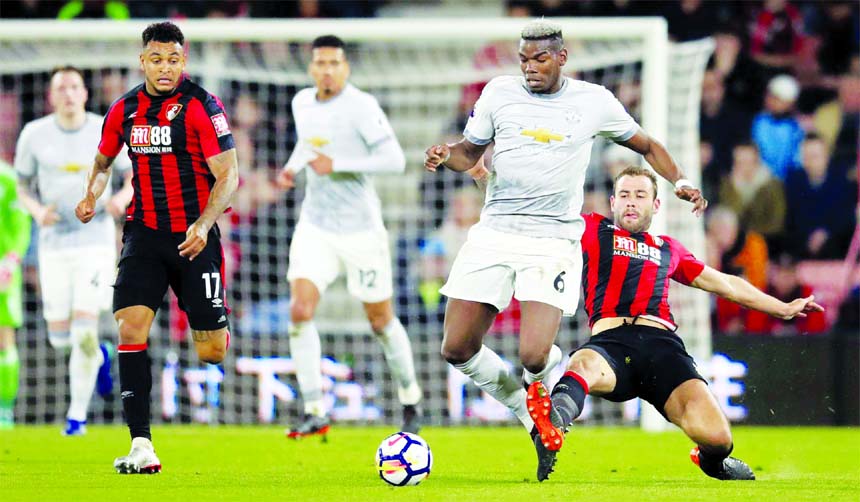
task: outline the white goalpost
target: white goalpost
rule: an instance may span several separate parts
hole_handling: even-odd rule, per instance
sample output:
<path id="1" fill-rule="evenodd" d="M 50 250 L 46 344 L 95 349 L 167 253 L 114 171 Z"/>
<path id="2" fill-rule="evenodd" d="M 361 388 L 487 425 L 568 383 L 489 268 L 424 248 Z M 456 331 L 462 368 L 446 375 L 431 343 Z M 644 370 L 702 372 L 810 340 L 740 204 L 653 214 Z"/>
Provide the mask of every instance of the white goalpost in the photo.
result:
<path id="1" fill-rule="evenodd" d="M 449 368 L 440 355 L 442 305 L 434 291 L 465 230 L 462 222 L 474 217 L 474 188 L 455 173 L 426 174 L 422 167 L 424 148 L 441 140 L 459 137 L 470 89 L 496 75 L 520 73 L 515 50 L 525 20 L 514 18 L 381 18 L 354 20 L 177 20 L 187 39 L 189 74 L 224 101 L 237 143 L 243 185 L 232 212 L 220 220 L 230 267 L 228 287 L 234 311 L 232 352 L 220 370 L 198 363 L 167 303 L 152 334 L 154 420 L 221 423 L 290 422 L 299 412 L 292 365 L 287 348 L 288 292 L 285 276 L 289 246 L 303 192 L 280 193 L 269 183 L 296 143 L 289 102 L 298 90 L 312 83 L 306 73 L 310 41 L 321 34 L 334 33 L 347 41 L 353 83 L 376 96 L 387 113 L 407 156 L 407 171 L 401 176 L 380 176 L 375 180 L 390 236 L 395 279 L 395 309 L 409 332 L 425 397 L 424 408 L 431 423 L 512 423 L 512 418 Z M 570 55 L 567 73 L 611 88 L 650 134 L 666 144 L 694 183 L 699 183 L 698 121 L 701 80 L 714 43 L 709 40 L 672 45 L 662 18 L 558 18 Z M 0 157 L 12 160 L 15 139 L 25 122 L 49 113 L 44 97 L 51 67 L 70 64 L 84 70 L 90 93 L 88 109 L 102 114 L 111 101 L 143 80 L 137 67 L 141 33 L 150 20 L 116 21 L 0 21 L 0 107 L 5 129 L 0 135 Z M 326 399 L 335 419 L 363 422 L 395 422 L 399 407 L 381 350 L 371 334 L 360 305 L 339 282 L 325 296 L 317 314 L 323 346 Z M 63 418 L 66 362 L 49 348 L 36 291 L 28 290 L 26 326 L 17 332 L 23 370 L 16 418 L 23 422 L 45 422 Z M 677 284 L 670 298 L 687 349 L 702 363 L 711 357 L 708 298 Z M 680 238 L 694 254 L 704 258 L 703 224 L 664 182 L 659 188 L 665 203 L 653 230 Z M 511 315 L 488 335 L 486 342 L 517 367 L 516 314 Z M 584 423 L 636 423 L 633 408 L 590 401 Z M 581 313 L 562 327 L 558 342 L 567 352 L 587 339 L 587 323 Z M 121 421 L 119 401 L 97 403 L 92 422 Z M 607 182 L 600 165 L 605 142 L 597 142 L 588 175 L 595 185 Z M 653 411 L 642 413 L 642 426 L 650 430 L 661 429 L 664 420 Z"/>

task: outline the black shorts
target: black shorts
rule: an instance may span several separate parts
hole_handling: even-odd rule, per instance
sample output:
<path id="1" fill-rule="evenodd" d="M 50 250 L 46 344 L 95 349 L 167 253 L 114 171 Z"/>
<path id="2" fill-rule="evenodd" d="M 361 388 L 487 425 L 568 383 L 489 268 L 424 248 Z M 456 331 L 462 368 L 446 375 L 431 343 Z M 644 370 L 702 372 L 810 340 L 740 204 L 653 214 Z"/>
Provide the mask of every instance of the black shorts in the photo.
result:
<path id="1" fill-rule="evenodd" d="M 633 324 L 620 326 L 600 333 L 576 350 L 589 349 L 596 351 L 606 359 L 616 374 L 616 386 L 612 392 L 601 397 L 614 402 L 621 402 L 639 397 L 649 402 L 666 418 L 664 406 L 670 395 L 678 386 L 690 379 L 698 379 L 707 382 L 698 372 L 693 358 L 688 354 L 680 337 L 670 331 L 654 327 Z"/>
<path id="2" fill-rule="evenodd" d="M 155 311 L 162 305 L 168 286 L 173 290 L 179 301 L 179 307 L 187 314 L 190 326 L 195 330 L 217 330 L 228 326 L 226 296 L 223 274 L 223 254 L 217 225 L 210 229 L 204 250 L 192 261 L 179 255 L 178 245 L 186 239 L 185 233 L 172 233 L 150 229 L 137 221 L 125 223 L 122 240 L 123 244 L 113 296 L 113 312 L 127 307 L 143 305 Z"/>

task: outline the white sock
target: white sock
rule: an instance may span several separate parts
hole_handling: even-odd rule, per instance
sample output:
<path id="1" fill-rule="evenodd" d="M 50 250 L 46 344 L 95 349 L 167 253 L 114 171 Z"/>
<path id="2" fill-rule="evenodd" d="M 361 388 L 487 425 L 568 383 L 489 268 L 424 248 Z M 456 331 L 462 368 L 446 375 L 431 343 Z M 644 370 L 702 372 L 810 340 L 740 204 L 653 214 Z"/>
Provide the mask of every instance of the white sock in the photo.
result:
<path id="1" fill-rule="evenodd" d="M 68 349 L 71 345 L 71 339 L 69 331 L 50 331 L 49 329 L 48 336 L 49 342 L 51 346 L 55 349 L 59 350 L 63 350 Z"/>
<path id="2" fill-rule="evenodd" d="M 398 386 L 398 399 L 402 405 L 415 405 L 422 399 L 422 392 L 417 383 L 410 341 L 406 332 L 399 320 L 395 316 L 385 327 L 381 333 L 376 333 L 377 339 L 382 346 L 387 363 Z"/>
<path id="3" fill-rule="evenodd" d="M 524 368 L 523 369 L 523 379 L 526 384 L 529 385 L 534 382 L 541 381 L 560 363 L 563 357 L 561 349 L 556 345 L 553 344 L 548 355 L 546 366 L 538 373 L 533 373 Z"/>
<path id="4" fill-rule="evenodd" d="M 323 400 L 321 364 L 321 349 L 319 335 L 313 321 L 292 323 L 289 332 L 290 353 L 294 363 L 300 392 L 303 400 L 305 413 L 320 416 L 326 416 Z"/>
<path id="5" fill-rule="evenodd" d="M 530 433 L 535 424 L 529 415 L 526 406 L 526 392 L 518 379 L 512 376 L 502 359 L 491 349 L 483 345 L 478 353 L 464 363 L 453 366 L 472 379 L 479 387 L 512 411 L 522 423 Z"/>
<path id="6" fill-rule="evenodd" d="M 81 421 L 86 421 L 88 408 L 93 392 L 99 368 L 103 361 L 103 356 L 99 347 L 97 331 L 97 320 L 72 320 L 71 327 L 71 353 L 69 361 L 69 369 L 71 401 L 66 418 Z"/>

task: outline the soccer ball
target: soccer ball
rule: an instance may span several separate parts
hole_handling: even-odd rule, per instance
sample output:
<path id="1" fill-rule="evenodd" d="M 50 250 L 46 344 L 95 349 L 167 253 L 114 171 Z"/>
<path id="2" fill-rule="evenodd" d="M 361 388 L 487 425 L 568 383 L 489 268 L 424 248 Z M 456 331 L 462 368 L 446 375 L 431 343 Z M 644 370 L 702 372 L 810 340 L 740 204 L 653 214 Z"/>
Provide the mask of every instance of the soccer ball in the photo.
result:
<path id="1" fill-rule="evenodd" d="M 387 483 L 396 486 L 407 486 L 416 485 L 429 476 L 432 465 L 432 453 L 426 441 L 416 434 L 404 432 L 398 432 L 389 436 L 383 440 L 377 450 L 376 457 L 376 463 L 380 478 Z"/>

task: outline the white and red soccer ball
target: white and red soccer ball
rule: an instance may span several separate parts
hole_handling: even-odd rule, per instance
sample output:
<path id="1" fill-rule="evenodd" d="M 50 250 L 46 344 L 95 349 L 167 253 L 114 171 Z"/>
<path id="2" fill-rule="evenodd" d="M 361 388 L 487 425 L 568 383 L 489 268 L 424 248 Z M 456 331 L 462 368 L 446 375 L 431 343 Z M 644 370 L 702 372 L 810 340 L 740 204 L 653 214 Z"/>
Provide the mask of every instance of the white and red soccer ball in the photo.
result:
<path id="1" fill-rule="evenodd" d="M 377 450 L 376 457 L 376 463 L 380 478 L 387 483 L 396 486 L 407 486 L 416 485 L 429 476 L 433 461 L 431 451 L 426 441 L 418 435 L 405 432 L 397 432 L 384 439 Z"/>

